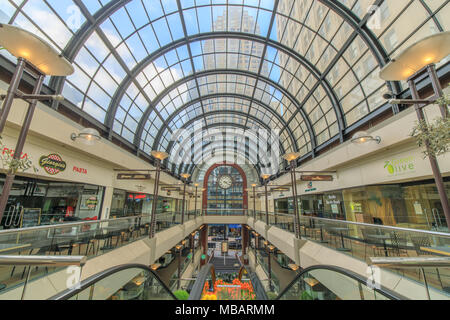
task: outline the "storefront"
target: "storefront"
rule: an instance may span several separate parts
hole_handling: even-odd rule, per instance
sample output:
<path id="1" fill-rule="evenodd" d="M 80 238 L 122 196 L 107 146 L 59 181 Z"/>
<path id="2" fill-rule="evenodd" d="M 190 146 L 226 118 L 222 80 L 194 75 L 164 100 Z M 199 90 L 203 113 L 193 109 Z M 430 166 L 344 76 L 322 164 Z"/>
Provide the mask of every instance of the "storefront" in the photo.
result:
<path id="1" fill-rule="evenodd" d="M 140 215 L 150 215 L 152 211 L 153 199 L 153 195 L 142 193 L 131 193 L 124 190 L 114 189 L 111 207 L 111 212 L 110 217 L 115 218 Z M 178 199 L 158 196 L 157 213 L 170 213 L 181 212 L 182 208 L 182 200 Z"/>
<path id="2" fill-rule="evenodd" d="M 29 227 L 63 222 L 87 220 L 95 220 L 99 219 L 103 200 L 104 187 L 78 183 L 61 182 L 16 176 L 12 187 L 5 212 L 1 222 L 1 227 L 5 229 Z M 0 187 L 2 190 L 5 179 L 5 174 L 0 174 Z"/>
<path id="3" fill-rule="evenodd" d="M 446 221 L 442 208 L 436 186 L 433 180 L 422 181 L 397 184 L 370 186 L 342 190 L 347 220 L 368 223 L 380 224 L 400 227 L 421 229 L 448 232 Z M 445 178 L 445 185 L 447 196 L 450 200 L 450 178 Z"/>
<path id="4" fill-rule="evenodd" d="M 299 195 L 300 210 L 301 214 L 305 215 L 374 224 L 448 232 L 446 221 L 436 186 L 433 180 L 391 184 L 365 186 L 325 192 L 321 194 Z M 293 213 L 292 206 L 292 198 L 275 199 L 276 213 Z M 450 200 L 450 177 L 444 179 L 447 195 Z"/>

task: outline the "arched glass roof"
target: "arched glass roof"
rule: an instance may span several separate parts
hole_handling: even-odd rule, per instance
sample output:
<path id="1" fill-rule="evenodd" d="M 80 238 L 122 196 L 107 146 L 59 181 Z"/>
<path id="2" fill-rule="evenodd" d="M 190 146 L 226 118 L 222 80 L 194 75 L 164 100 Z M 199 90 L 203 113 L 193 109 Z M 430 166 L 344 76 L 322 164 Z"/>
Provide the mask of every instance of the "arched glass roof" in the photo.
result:
<path id="1" fill-rule="evenodd" d="M 102 125 L 109 133 L 109 137 L 115 137 L 147 155 L 154 149 L 169 151 L 177 147 L 178 141 L 172 141 L 176 130 L 190 128 L 199 122 L 206 126 L 247 128 L 280 129 L 280 152 L 298 151 L 306 158 L 331 143 L 344 140 L 344 135 L 387 106 L 381 95 L 388 89 L 398 93 L 405 87 L 404 83 L 385 83 L 378 78 L 379 69 L 405 47 L 428 35 L 449 29 L 449 0 L 384 0 L 149 0 L 0 0 L 0 22 L 14 24 L 33 32 L 44 38 L 74 64 L 76 72 L 67 78 L 55 77 L 47 80 L 47 86 L 66 97 L 65 104 L 78 109 L 91 121 Z M 187 168 L 169 163 L 168 167 L 179 173 Z M 3 50 L 0 54 L 14 62 L 13 57 Z"/>

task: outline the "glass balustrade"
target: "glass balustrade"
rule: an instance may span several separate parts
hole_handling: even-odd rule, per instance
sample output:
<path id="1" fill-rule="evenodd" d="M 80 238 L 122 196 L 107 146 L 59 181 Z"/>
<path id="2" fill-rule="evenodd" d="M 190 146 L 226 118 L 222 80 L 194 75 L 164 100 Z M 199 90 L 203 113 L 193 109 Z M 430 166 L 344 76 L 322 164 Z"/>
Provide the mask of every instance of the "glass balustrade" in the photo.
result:
<path id="1" fill-rule="evenodd" d="M 0 255 L 37 255 L 41 256 L 56 255 L 82 255 L 90 258 L 98 256 L 120 247 L 149 236 L 149 232 L 151 220 L 151 216 L 135 216 L 131 217 L 96 221 L 69 223 L 10 230 L 0 231 Z M 5 292 L 23 284 L 28 272 L 28 267 L 10 265 L 12 266 L 0 266 L 0 299 Z M 155 232 L 160 232 L 181 223 L 181 213 L 177 212 L 165 213 L 157 211 L 155 228 Z M 29 279 L 34 280 L 60 270 L 58 267 L 33 267 Z M 196 218 L 196 212 L 185 213 L 185 222 Z"/>
<path id="2" fill-rule="evenodd" d="M 450 234 L 437 232 L 360 223 L 347 221 L 304 216 L 299 216 L 299 224 L 300 238 L 312 241 L 363 261 L 366 261 L 368 257 L 387 257 L 450 256 Z M 426 268 L 426 278 L 430 287 L 450 295 L 450 268 L 439 268 Z M 269 224 L 294 234 L 294 215 L 274 213 L 269 213 Z M 422 283 L 423 279 L 420 270 L 409 269 L 405 270 L 389 269 L 393 272 Z M 256 212 L 258 220 L 266 221 L 265 212 Z"/>
<path id="3" fill-rule="evenodd" d="M 141 267 L 129 267 L 114 272 L 108 271 L 101 275 L 97 275 L 92 279 L 88 279 L 81 284 L 81 289 L 63 293 L 62 297 L 55 298 L 55 299 L 74 300 L 175 300 L 175 298 L 168 288 L 158 279 L 156 275 L 147 268 Z"/>
<path id="4" fill-rule="evenodd" d="M 317 269 L 304 272 L 291 283 L 284 292 L 280 294 L 279 300 L 389 300 L 393 298 L 380 291 L 374 290 L 374 288 L 368 287 L 364 281 L 358 280 L 344 273 L 337 272 L 333 270 L 323 269 Z"/>

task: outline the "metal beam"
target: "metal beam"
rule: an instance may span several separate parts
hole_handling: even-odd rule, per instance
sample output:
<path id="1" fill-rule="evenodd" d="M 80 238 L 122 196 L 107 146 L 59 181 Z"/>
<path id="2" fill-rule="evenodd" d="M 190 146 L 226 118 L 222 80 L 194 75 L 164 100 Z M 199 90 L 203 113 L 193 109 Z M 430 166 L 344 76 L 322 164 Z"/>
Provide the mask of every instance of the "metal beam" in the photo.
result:
<path id="1" fill-rule="evenodd" d="M 254 98 L 257 90 L 257 86 L 264 64 L 264 59 L 266 55 L 268 46 L 268 40 L 270 40 L 270 36 L 273 29 L 274 21 L 275 23 L 276 13 L 278 8 L 279 2 L 279 0 L 275 0 L 274 7 L 269 25 L 268 29 L 268 33 L 264 44 L 264 48 L 261 55 L 261 59 L 258 71 L 258 76 L 255 83 L 254 89 L 252 95 L 252 101 Z M 250 109 L 252 108 L 249 108 L 248 115 L 250 115 Z M 247 124 L 248 118 L 247 116 L 246 124 Z"/>
<path id="2" fill-rule="evenodd" d="M 249 128 L 241 124 L 229 123 L 214 123 L 216 124 L 206 125 L 205 126 L 201 128 L 205 130 L 201 131 L 203 132 L 216 127 L 221 127 L 225 126 L 226 127 L 239 128 L 244 130 L 249 129 Z M 167 150 L 168 153 L 171 153 L 173 147 L 174 141 L 170 141 Z M 182 146 L 191 141 L 191 139 L 186 139 L 186 140 L 182 142 L 181 146 Z M 212 134 L 208 134 L 205 136 L 202 135 L 202 138 L 208 137 Z M 280 143 L 280 145 L 281 149 L 282 147 L 282 153 L 284 149 Z M 256 150 L 253 152 L 258 153 Z M 179 170 L 181 169 L 179 166 Z M 180 166 L 182 165 L 181 163 Z"/>
<path id="3" fill-rule="evenodd" d="M 355 15 L 353 11 L 339 1 L 327 0 L 318 0 L 342 17 L 358 34 L 366 44 L 376 59 L 381 69 L 383 67 L 391 60 L 382 44 L 371 30 L 367 26 L 367 22 L 370 18 L 370 14 L 368 14 L 362 19 Z M 401 89 L 401 84 L 397 81 L 392 82 L 387 82 L 389 88 L 396 94 L 400 93 Z M 374 3 L 375 6 L 380 6 L 384 0 L 376 0 Z"/>
<path id="4" fill-rule="evenodd" d="M 198 77 L 221 74 L 220 75 L 226 74 L 237 75 L 254 78 L 256 78 L 257 75 L 249 71 L 224 69 L 213 69 L 215 70 L 203 71 L 198 73 L 184 78 L 174 83 L 163 91 L 158 97 L 154 99 L 150 107 L 147 109 L 142 117 L 140 122 L 136 131 L 135 142 L 141 139 L 144 129 L 145 124 L 152 110 L 166 95 L 179 86 Z M 277 83 L 270 79 L 260 76 L 260 80 L 269 84 L 283 93 L 299 111 L 303 118 L 308 129 L 311 139 L 312 151 L 316 146 L 314 132 L 309 118 L 301 107 L 297 100 L 286 90 Z"/>
<path id="5" fill-rule="evenodd" d="M 236 127 L 244 130 L 251 129 L 246 125 L 231 123 L 215 123 L 213 127 L 213 125 L 206 125 L 202 126 L 202 132 L 204 132 L 211 128 L 218 126 Z M 194 118 L 187 122 L 181 129 L 184 129 L 188 127 L 196 121 L 197 121 L 203 117 L 203 115 Z M 250 115 L 251 119 L 259 122 L 261 125 L 265 127 L 266 130 L 270 130 L 270 128 L 258 119 Z M 166 152 L 170 154 L 172 150 L 174 144 L 172 140 L 169 144 Z M 246 113 L 237 111 L 229 111 L 235 114 L 244 117 L 248 116 Z M 181 143 L 180 147 L 184 146 L 189 141 L 192 139 L 187 139 Z M 192 132 L 191 136 L 195 137 L 200 132 Z M 212 115 L 219 112 L 214 111 L 207 114 L 205 116 Z M 283 155 L 285 151 L 281 143 L 280 146 Z M 210 134 L 205 135 L 207 136 L 202 135 L 201 139 L 202 138 L 210 136 Z M 257 153 L 257 150 L 251 150 Z"/>
<path id="6" fill-rule="evenodd" d="M 106 4 L 93 15 L 93 19 L 89 19 L 86 16 L 86 21 L 70 40 L 67 44 L 62 54 L 65 57 L 71 62 L 74 61 L 78 53 L 92 33 L 96 30 L 99 25 L 101 24 L 115 12 L 131 1 L 132 0 L 113 0 Z M 61 93 L 63 89 L 66 77 L 52 77 L 49 82 L 49 86 L 54 89 L 57 94 Z M 83 10 L 83 6 L 79 7 L 81 12 Z M 55 103 L 52 108 L 56 108 Z"/>
<path id="7" fill-rule="evenodd" d="M 269 45 L 282 52 L 290 56 L 307 69 L 321 84 L 332 102 L 337 118 L 342 114 L 342 108 L 332 88 L 328 82 L 322 78 L 322 74 L 315 66 L 294 50 L 282 44 L 272 40 L 267 40 L 263 37 L 257 35 L 245 34 L 237 32 L 209 32 L 187 37 L 189 43 L 220 38 L 235 39 L 256 42 Z M 112 126 L 118 105 L 129 86 L 135 77 L 147 67 L 149 63 L 162 56 L 166 53 L 179 47 L 186 43 L 184 38 L 183 38 L 160 48 L 145 58 L 124 78 L 117 91 L 116 91 L 108 109 L 108 115 L 105 124 L 108 128 Z M 148 116 L 157 104 L 154 99 L 144 114 L 141 120 L 148 118 Z"/>
<path id="8" fill-rule="evenodd" d="M 224 94 L 219 93 L 203 96 L 193 100 L 179 108 L 166 119 L 163 124 L 156 137 L 153 145 L 153 149 L 157 148 L 159 144 L 161 137 L 164 132 L 163 128 L 168 128 L 169 124 L 173 121 L 178 114 L 187 109 L 201 100 L 206 100 L 210 99 L 226 97 L 237 98 L 248 101 L 256 103 L 262 107 L 276 117 L 279 122 L 283 125 L 282 131 L 286 128 L 292 144 L 296 151 L 299 150 L 297 141 L 295 139 L 292 131 L 283 118 L 275 111 L 271 107 L 266 105 L 262 102 L 258 100 L 255 100 L 247 96 L 240 94 L 234 93 L 230 93 Z M 227 111 L 223 111 L 223 113 L 227 113 Z"/>

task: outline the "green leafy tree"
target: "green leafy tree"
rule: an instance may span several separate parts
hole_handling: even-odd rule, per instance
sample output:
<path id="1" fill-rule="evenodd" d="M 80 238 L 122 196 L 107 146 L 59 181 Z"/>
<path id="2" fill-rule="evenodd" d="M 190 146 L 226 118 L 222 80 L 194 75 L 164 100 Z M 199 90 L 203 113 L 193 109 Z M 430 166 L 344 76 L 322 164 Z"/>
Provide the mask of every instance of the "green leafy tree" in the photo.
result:
<path id="1" fill-rule="evenodd" d="M 423 152 L 426 157 L 436 157 L 444 154 L 450 150 L 450 124 L 449 117 L 444 118 L 439 118 L 435 120 L 429 124 L 425 121 L 420 121 L 413 129 L 411 136 L 415 137 L 417 141 L 419 147 L 429 146 Z"/>

